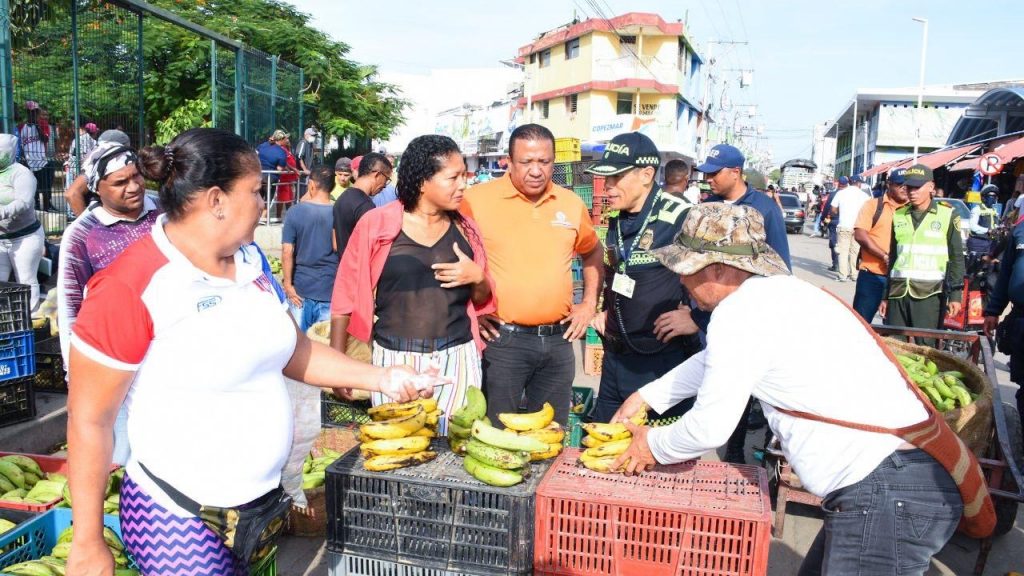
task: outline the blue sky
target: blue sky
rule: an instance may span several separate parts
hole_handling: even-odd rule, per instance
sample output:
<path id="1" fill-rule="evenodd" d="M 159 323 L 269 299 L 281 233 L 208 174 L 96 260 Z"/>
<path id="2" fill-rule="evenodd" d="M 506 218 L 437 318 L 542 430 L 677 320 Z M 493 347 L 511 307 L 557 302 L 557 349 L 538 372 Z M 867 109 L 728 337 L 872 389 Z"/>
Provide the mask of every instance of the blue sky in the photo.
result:
<path id="1" fill-rule="evenodd" d="M 517 49 L 542 32 L 570 21 L 576 13 L 581 19 L 597 15 L 592 1 L 608 16 L 633 11 L 658 13 L 668 21 L 685 20 L 689 36 L 706 52 L 711 40 L 747 41 L 748 45 L 712 46 L 720 68 L 755 69 L 753 87 L 730 90 L 732 103 L 758 105 L 758 123 L 765 125 L 765 144 L 773 148 L 775 163 L 810 154 L 811 126 L 833 118 L 858 88 L 889 88 L 917 86 L 923 26 L 911 20 L 915 15 L 930 20 L 925 84 L 965 83 L 1024 78 L 1024 62 L 1018 40 L 1024 33 L 1024 0 L 993 0 L 976 4 L 946 0 L 858 0 L 852 3 L 827 0 L 526 0 L 511 2 L 456 0 L 393 0 L 377 3 L 330 0 L 291 0 L 299 9 L 314 16 L 314 25 L 352 46 L 350 57 L 360 62 L 377 65 L 383 71 L 413 73 L 439 68 L 487 67 L 516 54 Z M 738 73 L 720 72 L 732 76 L 731 85 L 737 85 Z"/>

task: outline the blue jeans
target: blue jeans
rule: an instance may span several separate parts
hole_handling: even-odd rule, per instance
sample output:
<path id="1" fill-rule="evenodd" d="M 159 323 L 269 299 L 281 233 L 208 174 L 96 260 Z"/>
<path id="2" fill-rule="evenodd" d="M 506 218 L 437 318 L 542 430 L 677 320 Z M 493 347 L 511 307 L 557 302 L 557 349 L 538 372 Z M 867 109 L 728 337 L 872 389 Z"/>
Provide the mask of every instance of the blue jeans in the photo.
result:
<path id="1" fill-rule="evenodd" d="M 886 293 L 887 285 L 887 276 L 873 273 L 862 269 L 858 274 L 855 293 L 852 307 L 870 324 L 873 320 Z"/>
<path id="2" fill-rule="evenodd" d="M 289 301 L 289 309 L 295 321 L 299 326 L 300 330 L 304 333 L 313 325 L 319 322 L 330 320 L 330 301 L 319 301 L 307 298 L 303 298 L 303 303 L 301 308 L 297 307 Z"/>
<path id="3" fill-rule="evenodd" d="M 527 411 L 531 412 L 541 409 L 546 401 L 555 408 L 555 421 L 566 426 L 572 397 L 572 385 L 575 375 L 575 355 L 572 348 L 572 343 L 564 339 L 562 334 L 542 336 L 499 329 L 499 336 L 488 343 L 482 358 L 483 378 L 483 390 L 487 399 L 488 417 L 495 423 L 499 422 L 498 413 L 518 412 L 524 391 L 527 399 Z"/>
<path id="4" fill-rule="evenodd" d="M 798 576 L 834 575 L 887 576 L 921 575 L 928 569 L 932 556 L 938 552 L 954 534 L 963 510 L 962 500 L 953 479 L 940 464 L 922 450 L 895 451 L 880 463 L 873 472 L 860 482 L 834 491 L 825 497 L 821 506 L 825 514 L 824 526 L 812 544 L 799 571 Z"/>

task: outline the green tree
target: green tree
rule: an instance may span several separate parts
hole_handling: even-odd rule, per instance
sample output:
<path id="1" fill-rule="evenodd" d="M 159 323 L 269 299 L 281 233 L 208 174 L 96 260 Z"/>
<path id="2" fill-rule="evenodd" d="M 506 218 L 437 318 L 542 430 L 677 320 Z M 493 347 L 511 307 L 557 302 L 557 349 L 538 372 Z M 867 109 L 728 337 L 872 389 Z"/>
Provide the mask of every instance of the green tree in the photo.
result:
<path id="1" fill-rule="evenodd" d="M 311 109 L 305 125 L 315 119 L 326 132 L 340 135 L 345 134 L 368 138 L 387 138 L 402 121 L 407 102 L 401 99 L 396 87 L 376 80 L 376 67 L 357 64 L 345 57 L 350 49 L 345 43 L 334 40 L 310 25 L 310 16 L 283 2 L 276 0 L 198 0 L 191 2 L 176 0 L 152 0 L 154 4 L 254 48 L 303 68 L 305 83 L 303 97 Z M 210 96 L 210 42 L 170 24 L 147 17 L 145 35 L 147 118 L 164 119 L 193 100 Z M 248 70 L 250 81 L 254 74 L 268 74 L 269 67 Z M 218 71 L 233 70 L 233 62 Z"/>
<path id="2" fill-rule="evenodd" d="M 781 180 L 781 170 L 778 168 L 774 168 L 769 174 L 769 179 L 777 183 Z"/>

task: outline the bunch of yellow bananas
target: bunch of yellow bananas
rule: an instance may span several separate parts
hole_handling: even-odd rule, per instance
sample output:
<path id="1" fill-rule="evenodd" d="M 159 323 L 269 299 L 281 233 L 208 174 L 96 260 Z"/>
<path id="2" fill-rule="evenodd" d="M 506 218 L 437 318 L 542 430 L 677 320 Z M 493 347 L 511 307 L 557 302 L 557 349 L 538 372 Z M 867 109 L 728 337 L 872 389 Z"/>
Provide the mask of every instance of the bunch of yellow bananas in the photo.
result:
<path id="1" fill-rule="evenodd" d="M 385 471 L 424 463 L 436 459 L 437 453 L 428 449 L 432 440 L 435 436 L 438 423 L 444 412 L 438 408 L 437 399 L 429 398 L 403 403 L 389 403 L 380 405 L 367 410 L 373 421 L 360 426 L 360 449 L 364 459 L 363 468 L 372 471 Z"/>
<path id="2" fill-rule="evenodd" d="M 62 491 L 67 483 L 67 479 L 63 475 L 54 473 L 48 474 L 44 473 L 37 462 L 26 455 L 14 454 L 0 457 L 0 501 L 14 503 L 37 504 L 50 504 L 62 498 Z"/>
<path id="3" fill-rule="evenodd" d="M 530 456 L 531 462 L 553 458 L 559 455 L 563 447 L 564 431 L 558 423 L 553 421 L 554 415 L 554 409 L 549 403 L 545 403 L 541 410 L 531 413 L 504 413 L 498 414 L 498 418 L 507 429 L 517 431 L 519 435 L 534 438 L 548 445 L 548 450 L 541 452 L 533 452 Z"/>
<path id="4" fill-rule="evenodd" d="M 596 472 L 609 473 L 616 473 L 622 471 L 613 467 L 615 460 L 628 449 L 632 441 L 632 435 L 623 423 L 588 423 L 581 426 L 587 434 L 582 441 L 582 445 L 586 448 L 580 455 L 578 462 L 585 467 Z M 647 407 L 644 403 L 630 419 L 633 424 L 641 426 L 647 423 Z"/>
<path id="5" fill-rule="evenodd" d="M 303 463 L 302 490 L 311 490 L 324 485 L 326 476 L 326 468 L 343 455 L 331 449 L 326 448 L 322 450 L 322 456 L 315 458 L 309 453 Z"/>
<path id="6" fill-rule="evenodd" d="M 3 568 L 3 573 L 20 576 L 63 576 L 65 572 L 66 561 L 71 550 L 73 537 L 73 527 L 69 526 L 61 532 L 54 547 L 50 550 L 49 554 L 37 560 L 24 562 Z M 124 544 L 114 531 L 108 527 L 103 527 L 103 538 L 113 556 L 115 563 L 115 576 L 138 576 L 139 572 L 128 567 L 129 559 L 126 554 Z"/>

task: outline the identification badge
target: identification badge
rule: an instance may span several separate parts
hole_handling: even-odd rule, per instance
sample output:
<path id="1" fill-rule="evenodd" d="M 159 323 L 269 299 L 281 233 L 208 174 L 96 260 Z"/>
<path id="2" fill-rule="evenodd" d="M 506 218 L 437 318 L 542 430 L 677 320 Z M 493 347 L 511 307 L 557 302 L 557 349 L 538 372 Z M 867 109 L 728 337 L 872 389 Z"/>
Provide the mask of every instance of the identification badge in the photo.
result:
<path id="1" fill-rule="evenodd" d="M 632 298 L 635 287 L 635 280 L 622 273 L 616 273 L 613 279 L 612 290 L 616 293 L 628 298 Z"/>

